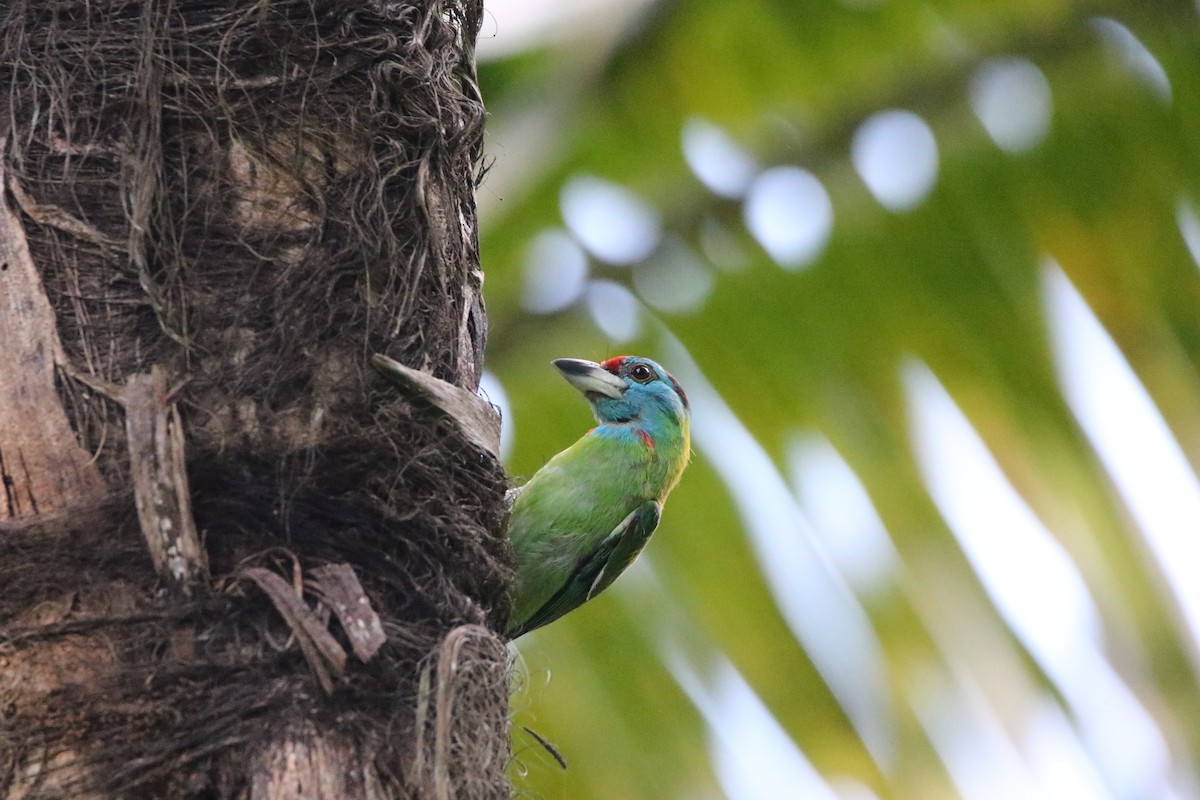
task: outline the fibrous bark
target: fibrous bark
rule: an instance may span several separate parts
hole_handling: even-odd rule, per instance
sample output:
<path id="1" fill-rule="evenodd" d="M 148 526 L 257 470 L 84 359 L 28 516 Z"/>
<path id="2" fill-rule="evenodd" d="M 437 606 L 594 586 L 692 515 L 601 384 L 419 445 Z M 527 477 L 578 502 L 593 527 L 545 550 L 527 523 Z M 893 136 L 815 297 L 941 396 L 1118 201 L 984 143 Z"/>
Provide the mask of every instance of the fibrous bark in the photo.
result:
<path id="1" fill-rule="evenodd" d="M 510 557 L 503 535 L 504 477 L 497 461 L 454 420 L 402 397 L 368 367 L 374 352 L 470 392 L 478 387 L 485 330 L 473 203 L 483 119 L 471 51 L 482 8 L 476 1 L 18 0 L 0 5 L 0 142 L 0 478 L 0 797 L 506 797 L 506 649 L 492 628 L 506 618 Z"/>
<path id="2" fill-rule="evenodd" d="M 64 360 L 51 304 L 47 299 L 20 220 L 0 193 L 0 364 L 4 378 L 0 383 L 0 512 L 0 524 L 10 528 L 25 520 L 57 516 L 67 510 L 96 503 L 104 490 L 97 468 L 75 438 L 55 388 L 54 366 Z M 5 171 L 0 163 L 0 188 L 6 183 Z"/>

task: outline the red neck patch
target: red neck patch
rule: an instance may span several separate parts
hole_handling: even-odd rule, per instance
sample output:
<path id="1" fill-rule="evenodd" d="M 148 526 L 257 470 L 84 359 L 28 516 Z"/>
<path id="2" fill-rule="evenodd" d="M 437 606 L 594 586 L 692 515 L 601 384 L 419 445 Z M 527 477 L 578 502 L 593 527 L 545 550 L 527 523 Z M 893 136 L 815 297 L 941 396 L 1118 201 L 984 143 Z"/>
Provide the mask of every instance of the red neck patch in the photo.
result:
<path id="1" fill-rule="evenodd" d="M 618 356 L 602 362 L 600 366 L 612 374 L 617 374 L 623 362 L 629 356 Z"/>
<path id="2" fill-rule="evenodd" d="M 637 429 L 637 433 L 645 444 L 652 449 L 655 449 L 655 444 L 649 433 L 641 429 Z"/>

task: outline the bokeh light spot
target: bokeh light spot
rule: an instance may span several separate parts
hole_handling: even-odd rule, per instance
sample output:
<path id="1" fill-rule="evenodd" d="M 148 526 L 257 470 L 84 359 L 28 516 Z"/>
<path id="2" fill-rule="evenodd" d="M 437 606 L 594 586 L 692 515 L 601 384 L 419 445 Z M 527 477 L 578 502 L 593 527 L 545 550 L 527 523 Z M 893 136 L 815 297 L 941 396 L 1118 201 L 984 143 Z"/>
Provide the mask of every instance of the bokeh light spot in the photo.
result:
<path id="1" fill-rule="evenodd" d="M 1091 25 L 1105 43 L 1109 45 L 1121 63 L 1121 65 L 1145 85 L 1164 103 L 1170 102 L 1172 98 L 1171 84 L 1166 72 L 1159 61 L 1128 27 L 1109 17 L 1096 17 L 1091 20 Z"/>
<path id="2" fill-rule="evenodd" d="M 1051 674 L 1062 674 L 1098 634 L 1098 612 L 1077 567 L 1008 481 L 977 432 L 931 372 L 923 364 L 911 363 L 905 368 L 904 381 L 910 408 L 913 440 L 921 472 L 932 497 L 1000 613 Z"/>
<path id="3" fill-rule="evenodd" d="M 851 145 L 851 157 L 856 170 L 875 199 L 888 210 L 898 213 L 914 208 L 926 197 L 936 182 L 938 170 L 938 154 L 936 141 L 928 125 L 921 117 L 907 110 L 887 110 L 871 116 L 861 124 L 854 134 Z"/>
<path id="4" fill-rule="evenodd" d="M 787 448 L 787 459 L 792 486 L 816 534 L 851 587 L 860 592 L 880 590 L 899 568 L 899 559 L 889 536 L 862 482 L 829 441 L 819 434 L 807 434 L 794 437 Z"/>
<path id="5" fill-rule="evenodd" d="M 568 227 L 578 240 L 596 257 L 612 264 L 625 265 L 635 263 L 649 256 L 657 246 L 661 233 L 660 221 L 656 211 L 627 189 L 592 176 L 580 176 L 570 180 L 561 190 L 560 203 L 562 215 Z"/>
<path id="6" fill-rule="evenodd" d="M 502 423 L 499 455 L 502 461 L 506 461 L 515 443 L 515 425 L 512 413 L 512 408 L 506 392 L 497 376 L 486 369 L 482 374 L 480 380 L 480 392 L 491 403 L 500 409 Z"/>
<path id="7" fill-rule="evenodd" d="M 786 268 L 806 267 L 822 252 L 831 234 L 833 223 L 833 209 L 829 196 L 821 182 L 808 171 L 795 166 L 782 166 L 761 173 L 749 189 L 744 208 L 746 225 L 754 237 L 777 263 Z"/>
<path id="8" fill-rule="evenodd" d="M 1194 262 L 1200 267 L 1200 218 L 1197 214 L 1195 207 L 1188 198 L 1182 196 L 1177 200 L 1176 209 L 1176 221 L 1185 244 Z"/>
<path id="9" fill-rule="evenodd" d="M 674 677 L 699 711 L 709 728 L 709 747 L 715 774 L 727 800 L 769 800 L 773 798 L 805 798 L 809 800 L 838 800 L 838 796 L 735 667 L 723 657 L 716 657 L 707 680 L 700 675 L 698 669 L 679 653 L 668 653 L 666 659 Z"/>
<path id="10" fill-rule="evenodd" d="M 706 120 L 699 118 L 692 118 L 684 123 L 682 130 L 682 148 L 685 159 L 694 174 L 706 187 L 719 196 L 730 198 L 742 197 L 758 169 L 754 159 L 733 140 L 725 130 Z"/>
<path id="11" fill-rule="evenodd" d="M 638 335 L 641 325 L 641 309 L 638 299 L 625 287 L 612 281 L 594 280 L 589 283 L 586 292 L 586 305 L 595 323 L 605 335 L 618 344 L 630 341 Z"/>
<path id="12" fill-rule="evenodd" d="M 539 234 L 532 242 L 526 259 L 522 299 L 524 309 L 536 313 L 550 313 L 563 309 L 575 302 L 583 292 L 588 273 L 588 263 L 587 256 L 579 245 L 569 234 L 561 230 L 547 230 Z"/>
<path id="13" fill-rule="evenodd" d="M 638 293 L 648 304 L 661 311 L 672 313 L 687 313 L 696 311 L 701 307 L 713 288 L 713 277 L 709 270 L 689 247 L 676 238 L 666 242 L 648 261 L 635 267 L 633 273 L 633 284 Z"/>
<path id="14" fill-rule="evenodd" d="M 1200 585 L 1195 578 L 1195 565 L 1200 563 L 1200 541 L 1195 534 L 1195 521 L 1200 519 L 1200 481 L 1162 414 L 1126 358 L 1058 264 L 1049 262 L 1044 270 L 1044 290 L 1054 353 L 1064 396 L 1158 560 L 1167 585 L 1173 589 L 1195 645 L 1200 642 Z"/>
<path id="15" fill-rule="evenodd" d="M 722 271 L 737 272 L 748 267 L 749 259 L 746 250 L 728 227 L 716 219 L 709 217 L 700 227 L 698 234 L 698 244 L 706 259 Z"/>
<path id="16" fill-rule="evenodd" d="M 995 59 L 984 64 L 973 75 L 970 87 L 970 103 L 976 115 L 990 136 L 1001 149 L 1013 153 L 1028 151 L 1042 141 L 1049 129 L 1052 112 L 1052 99 L 1049 83 L 1039 68 L 1031 62 L 1022 58 L 1011 57 Z"/>

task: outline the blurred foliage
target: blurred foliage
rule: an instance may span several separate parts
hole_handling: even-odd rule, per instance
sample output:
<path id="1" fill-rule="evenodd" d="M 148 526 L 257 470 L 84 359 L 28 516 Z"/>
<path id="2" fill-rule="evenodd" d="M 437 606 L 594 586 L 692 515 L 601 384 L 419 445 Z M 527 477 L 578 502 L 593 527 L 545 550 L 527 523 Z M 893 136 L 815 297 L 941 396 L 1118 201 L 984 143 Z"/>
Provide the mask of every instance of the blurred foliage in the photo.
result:
<path id="1" fill-rule="evenodd" d="M 585 404 L 553 373 L 549 359 L 637 352 L 668 361 L 670 335 L 682 343 L 720 396 L 785 475 L 788 443 L 798 431 L 820 431 L 858 475 L 890 534 L 901 567 L 878 591 L 858 593 L 885 654 L 896 754 L 877 764 L 776 606 L 727 487 L 706 458 L 698 455 L 668 505 L 645 568 L 572 616 L 520 641 L 521 675 L 514 699 L 514 780 L 525 797 L 651 798 L 724 796 L 711 748 L 715 736 L 664 655 L 675 645 L 728 659 L 819 773 L 843 796 L 932 799 L 964 796 L 914 699 L 931 686 L 974 686 L 1013 740 L 1020 742 L 1039 691 L 1059 694 L 998 613 L 928 494 L 914 455 L 902 369 L 913 358 L 928 365 L 979 433 L 1009 480 L 1074 560 L 1100 610 L 1105 654 L 1163 732 L 1177 797 L 1196 790 L 1200 743 L 1196 647 L 1129 513 L 1060 392 L 1047 327 L 1042 268 L 1053 257 L 1089 304 L 1147 388 L 1194 469 L 1200 465 L 1200 275 L 1180 232 L 1180 203 L 1200 199 L 1200 18 L 1191 2 L 1032 0 L 743 0 L 661 0 L 637 9 L 616 41 L 594 41 L 585 27 L 538 48 L 480 65 L 496 168 L 481 189 L 482 243 L 491 325 L 488 365 L 508 390 L 516 443 L 509 472 L 526 477 L 590 426 Z M 543 230 L 563 227 L 559 190 L 579 173 L 627 187 L 657 210 L 667 234 L 703 253 L 705 231 L 723 230 L 745 263 L 735 268 L 706 264 L 715 282 L 700 310 L 685 314 L 645 314 L 638 339 L 614 343 L 595 327 L 582 301 L 555 315 L 530 314 L 520 305 L 529 242 Z M 819 177 L 833 202 L 833 233 L 819 258 L 802 269 L 781 269 L 746 230 L 741 200 L 716 197 L 692 175 L 680 147 L 681 128 L 697 116 L 721 126 L 765 167 L 795 163 Z M 940 156 L 936 186 L 914 209 L 894 214 L 875 202 L 850 162 L 851 139 L 864 118 L 889 107 L 912 110 L 930 124 Z M 1029 58 L 1048 80 L 1054 111 L 1047 136 L 1029 152 L 1013 155 L 996 147 L 967 102 L 975 69 L 997 55 Z M 1169 78 L 1169 98 L 1106 37 L 1097 17 L 1114 19 L 1146 47 Z M 590 275 L 629 286 L 632 269 L 590 259 Z M 553 744 L 570 765 L 565 773 L 523 725 Z"/>

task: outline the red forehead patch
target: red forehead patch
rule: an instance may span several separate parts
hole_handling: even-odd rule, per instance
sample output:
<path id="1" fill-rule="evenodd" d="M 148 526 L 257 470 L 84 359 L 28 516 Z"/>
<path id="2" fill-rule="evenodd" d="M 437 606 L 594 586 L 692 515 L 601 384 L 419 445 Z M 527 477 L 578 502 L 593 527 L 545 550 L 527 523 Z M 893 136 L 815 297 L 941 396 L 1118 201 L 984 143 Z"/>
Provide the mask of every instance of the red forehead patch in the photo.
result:
<path id="1" fill-rule="evenodd" d="M 600 364 L 604 369 L 613 374 L 617 374 L 623 361 L 629 356 L 619 356 L 608 359 Z"/>

